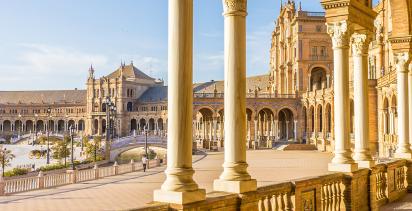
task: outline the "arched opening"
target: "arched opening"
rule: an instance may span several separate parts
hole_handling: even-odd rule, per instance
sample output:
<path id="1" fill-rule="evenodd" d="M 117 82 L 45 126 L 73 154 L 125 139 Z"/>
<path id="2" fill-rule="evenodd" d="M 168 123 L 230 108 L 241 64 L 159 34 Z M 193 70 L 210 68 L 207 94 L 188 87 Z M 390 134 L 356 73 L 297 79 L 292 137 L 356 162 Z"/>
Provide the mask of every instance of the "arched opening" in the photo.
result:
<path id="1" fill-rule="evenodd" d="M 150 119 L 149 120 L 149 130 L 151 131 L 155 130 L 155 122 L 153 118 L 152 118 Z"/>
<path id="2" fill-rule="evenodd" d="M 3 131 L 6 132 L 11 132 L 11 122 L 9 120 L 5 120 L 3 123 Z"/>
<path id="3" fill-rule="evenodd" d="M 48 127 L 47 125 L 49 132 L 54 132 L 54 128 L 55 130 L 54 125 L 55 124 L 53 120 L 48 120 Z"/>
<path id="4" fill-rule="evenodd" d="M 132 112 L 133 110 L 133 103 L 132 102 L 128 102 L 127 105 L 127 110 L 128 112 Z"/>
<path id="5" fill-rule="evenodd" d="M 79 120 L 78 125 L 78 130 L 80 131 L 84 131 L 84 127 L 85 129 L 84 125 L 84 123 L 85 125 L 84 120 Z"/>
<path id="6" fill-rule="evenodd" d="M 130 125 L 130 131 L 137 131 L 137 120 L 135 119 L 131 119 L 131 124 L 130 122 L 131 127 Z"/>
<path id="7" fill-rule="evenodd" d="M 16 120 L 14 124 L 15 125 L 14 128 L 15 126 L 15 131 L 19 133 L 23 132 L 22 127 L 22 122 L 20 120 Z"/>
<path id="8" fill-rule="evenodd" d="M 272 129 L 273 124 L 272 123 L 274 117 L 274 113 L 270 109 L 266 108 L 262 108 L 258 113 L 258 135 L 261 137 L 266 137 L 270 136 Z"/>
<path id="9" fill-rule="evenodd" d="M 27 120 L 25 124 L 26 126 L 26 132 L 34 132 L 33 129 L 34 131 L 33 125 L 33 121 L 31 120 Z"/>
<path id="10" fill-rule="evenodd" d="M 101 123 L 102 133 L 105 134 L 106 132 L 107 127 L 106 126 L 106 119 L 102 119 Z"/>
<path id="11" fill-rule="evenodd" d="M 294 137 L 294 132 L 293 134 L 294 128 L 294 118 L 293 113 L 290 109 L 286 108 L 283 109 L 278 112 L 279 131 L 279 139 L 282 141 L 288 141 L 291 139 L 290 138 Z"/>
<path id="12" fill-rule="evenodd" d="M 38 120 L 36 124 L 36 131 L 39 132 L 43 131 L 45 129 L 44 124 L 45 123 L 41 120 Z"/>
<path id="13" fill-rule="evenodd" d="M 143 119 L 140 119 L 139 123 L 140 127 L 140 131 L 141 130 L 147 129 L 146 120 L 142 118 Z"/>
<path id="14" fill-rule="evenodd" d="M 98 134 L 99 124 L 99 120 L 97 119 L 95 119 L 94 122 L 93 126 L 94 124 L 93 128 L 94 126 L 94 131 L 93 129 L 94 133 L 94 134 Z"/>
<path id="15" fill-rule="evenodd" d="M 322 105 L 318 105 L 317 112 L 317 121 L 318 125 L 317 126 L 318 132 L 323 132 L 323 110 Z"/>
<path id="16" fill-rule="evenodd" d="M 313 133 L 314 131 L 315 119 L 315 115 L 314 108 L 315 107 L 311 106 L 309 111 L 310 113 L 310 119 L 311 117 L 310 122 L 310 132 Z"/>
<path id="17" fill-rule="evenodd" d="M 319 67 L 317 67 L 312 69 L 310 77 L 310 90 L 313 91 L 322 89 L 326 83 L 326 72 L 323 68 Z"/>
<path id="18" fill-rule="evenodd" d="M 64 124 L 65 126 L 65 124 L 64 120 L 59 120 L 58 123 L 58 131 L 59 133 L 64 132 L 65 128 Z"/>
<path id="19" fill-rule="evenodd" d="M 68 128 L 67 129 L 69 130 L 71 128 L 77 129 L 75 127 L 75 121 L 73 120 L 69 120 L 68 123 Z"/>
<path id="20" fill-rule="evenodd" d="M 162 131 L 163 129 L 164 131 L 163 119 L 161 118 L 160 117 L 157 121 L 158 126 L 158 130 Z"/>
<path id="21" fill-rule="evenodd" d="M 197 130 L 199 134 L 200 139 L 203 141 L 203 148 L 208 148 L 210 150 L 213 145 L 212 141 L 215 137 L 215 132 L 214 134 L 215 129 L 213 125 L 213 112 L 211 109 L 207 108 L 202 108 L 197 112 L 196 116 L 196 120 L 197 118 L 199 126 Z"/>
<path id="22" fill-rule="evenodd" d="M 389 106 L 388 99 L 385 97 L 383 101 L 383 134 L 389 134 L 389 127 L 390 123 L 389 112 Z"/>
<path id="23" fill-rule="evenodd" d="M 106 112 L 107 110 L 107 108 L 106 103 L 102 103 L 101 110 L 102 112 Z"/>
<path id="24" fill-rule="evenodd" d="M 304 124 L 304 133 L 308 132 L 307 131 L 307 126 L 308 128 L 307 121 L 307 111 L 306 107 L 303 107 L 302 111 Z"/>
<path id="25" fill-rule="evenodd" d="M 326 116 L 326 128 L 325 128 L 327 133 L 331 133 L 332 123 L 331 109 L 331 105 L 329 103 L 328 105 L 327 103 L 325 112 Z"/>

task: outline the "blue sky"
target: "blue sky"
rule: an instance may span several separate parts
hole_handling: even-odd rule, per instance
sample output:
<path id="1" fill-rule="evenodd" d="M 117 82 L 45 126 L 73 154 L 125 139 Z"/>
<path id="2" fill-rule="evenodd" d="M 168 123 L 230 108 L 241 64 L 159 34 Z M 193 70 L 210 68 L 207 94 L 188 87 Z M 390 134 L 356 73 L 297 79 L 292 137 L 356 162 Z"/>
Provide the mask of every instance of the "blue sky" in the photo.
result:
<path id="1" fill-rule="evenodd" d="M 36 0 L 24 0 L 12 1 L 0 0 L 0 75 L 0 90 L 28 90 L 84 88 L 88 69 L 91 63 L 95 67 L 97 76 L 106 75 L 119 67 L 121 61 L 128 63 L 132 60 L 136 66 L 145 72 L 157 78 L 167 79 L 167 0 Z M 194 38 L 194 81 L 198 82 L 223 79 L 223 21 L 221 0 L 195 0 L 194 17 L 195 27 Z M 271 34 L 280 6 L 280 0 L 248 0 L 247 33 L 247 75 L 266 74 L 269 68 L 269 54 Z M 302 0 L 303 10 L 316 11 L 323 11 L 318 0 Z"/>

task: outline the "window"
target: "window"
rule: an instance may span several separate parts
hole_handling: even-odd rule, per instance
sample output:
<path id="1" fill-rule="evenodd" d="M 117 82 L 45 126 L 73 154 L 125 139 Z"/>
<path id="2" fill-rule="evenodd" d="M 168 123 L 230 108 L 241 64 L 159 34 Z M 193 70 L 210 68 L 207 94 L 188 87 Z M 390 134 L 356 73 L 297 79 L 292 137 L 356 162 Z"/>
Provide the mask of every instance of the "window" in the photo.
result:
<path id="1" fill-rule="evenodd" d="M 321 32 L 322 30 L 322 26 L 321 25 L 317 25 L 316 28 L 316 32 Z"/>
<path id="2" fill-rule="evenodd" d="M 301 32 L 303 31 L 303 26 L 301 25 L 299 25 L 299 27 L 298 31 Z"/>
<path id="3" fill-rule="evenodd" d="M 312 56 L 317 56 L 317 47 L 312 47 Z"/>

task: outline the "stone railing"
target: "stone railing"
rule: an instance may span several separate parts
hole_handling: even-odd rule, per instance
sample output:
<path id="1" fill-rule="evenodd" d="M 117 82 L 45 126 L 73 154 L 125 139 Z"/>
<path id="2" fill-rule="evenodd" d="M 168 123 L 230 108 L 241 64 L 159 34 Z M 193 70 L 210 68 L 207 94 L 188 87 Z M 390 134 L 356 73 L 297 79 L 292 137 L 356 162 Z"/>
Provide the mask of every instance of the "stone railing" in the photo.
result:
<path id="1" fill-rule="evenodd" d="M 379 164 L 370 169 L 361 169 L 352 173 L 332 173 L 325 175 L 260 187 L 256 191 L 240 194 L 235 194 L 220 192 L 214 192 L 208 193 L 205 201 L 195 203 L 188 205 L 176 205 L 152 202 L 148 207 L 135 209 L 139 210 L 228 210 L 287 211 L 299 210 L 312 211 L 340 211 L 349 210 L 358 211 L 379 210 L 379 207 L 399 199 L 407 193 L 407 188 L 412 191 L 412 161 L 402 160 L 395 160 L 385 163 Z"/>
<path id="2" fill-rule="evenodd" d="M 72 170 L 67 170 L 67 172 L 49 174 L 45 175 L 40 171 L 38 175 L 33 177 L 28 177 L 8 180 L 4 180 L 0 176 L 0 196 L 41 189 L 54 187 L 87 181 L 100 179 L 106 177 L 124 174 L 143 170 L 141 162 L 135 162 L 131 161 L 130 163 L 126 164 L 119 165 L 115 162 L 112 166 L 100 167 L 96 165 L 92 169 Z M 161 165 L 159 160 L 150 160 L 147 168 L 152 168 L 157 167 Z"/>

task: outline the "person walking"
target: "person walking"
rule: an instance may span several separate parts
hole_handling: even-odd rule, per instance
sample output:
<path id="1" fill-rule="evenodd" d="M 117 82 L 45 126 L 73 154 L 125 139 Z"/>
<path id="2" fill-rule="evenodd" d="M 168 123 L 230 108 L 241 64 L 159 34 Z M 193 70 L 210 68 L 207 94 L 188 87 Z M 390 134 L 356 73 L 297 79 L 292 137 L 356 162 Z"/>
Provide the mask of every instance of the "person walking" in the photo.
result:
<path id="1" fill-rule="evenodd" d="M 146 172 L 147 164 L 148 160 L 146 156 L 147 155 L 143 155 L 142 160 L 143 167 L 143 171 Z"/>

